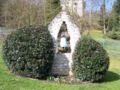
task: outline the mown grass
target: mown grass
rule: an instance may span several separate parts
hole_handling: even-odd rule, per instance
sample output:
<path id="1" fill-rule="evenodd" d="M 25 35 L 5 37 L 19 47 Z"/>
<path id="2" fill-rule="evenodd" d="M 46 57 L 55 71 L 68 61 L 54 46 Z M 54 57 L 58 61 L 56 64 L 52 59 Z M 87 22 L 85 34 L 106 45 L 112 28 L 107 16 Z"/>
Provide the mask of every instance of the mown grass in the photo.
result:
<path id="1" fill-rule="evenodd" d="M 104 45 L 103 46 L 107 51 L 111 59 L 117 59 L 118 60 L 119 59 L 120 61 L 120 40 L 113 40 L 104 36 L 101 31 L 93 30 L 95 31 L 91 31 L 91 36 L 96 40 L 102 44 L 100 45 Z"/>
<path id="2" fill-rule="evenodd" d="M 36 80 L 28 78 L 22 77 L 17 76 L 11 73 L 10 72 L 5 65 L 3 60 L 2 57 L 2 43 L 0 40 L 0 90 L 120 90 L 120 41 L 117 41 L 106 38 L 105 39 L 100 31 L 91 31 L 92 37 L 101 43 L 105 48 L 108 52 L 110 56 L 110 65 L 109 72 L 108 72 L 104 82 L 102 83 L 86 84 L 72 85 L 62 84 L 58 84 L 45 81 Z"/>

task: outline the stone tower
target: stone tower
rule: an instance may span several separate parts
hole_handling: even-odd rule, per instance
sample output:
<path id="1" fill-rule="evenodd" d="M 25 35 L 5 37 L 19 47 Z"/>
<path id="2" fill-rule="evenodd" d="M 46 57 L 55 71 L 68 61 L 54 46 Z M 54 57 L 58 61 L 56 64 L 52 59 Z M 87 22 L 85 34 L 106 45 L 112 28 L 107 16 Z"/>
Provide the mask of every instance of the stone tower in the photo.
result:
<path id="1" fill-rule="evenodd" d="M 60 0 L 61 2 L 62 9 L 60 13 L 56 16 L 48 26 L 48 29 L 53 39 L 54 43 L 55 50 L 56 52 L 55 51 L 54 61 L 52 69 L 52 74 L 55 75 L 70 75 L 71 77 L 72 73 L 72 56 L 76 45 L 78 40 L 79 40 L 81 36 L 80 34 L 80 30 L 71 18 L 71 17 L 66 10 L 67 10 L 69 6 L 69 10 L 70 8 L 70 1 L 66 0 Z M 70 49 L 70 51 L 68 52 L 63 52 L 65 53 L 59 52 L 59 49 L 62 47 L 59 47 L 59 42 L 57 42 L 61 40 L 59 39 L 63 37 L 59 37 L 62 36 L 58 34 L 62 34 L 60 33 L 68 33 L 69 37 L 69 40 L 66 42 L 69 42 L 69 45 L 68 45 Z M 62 25 L 65 24 L 65 31 L 61 31 Z M 66 6 L 66 1 L 68 1 L 67 5 Z M 78 12 L 77 7 L 75 10 Z M 83 15 L 81 14 L 77 14 L 81 16 Z M 81 13 L 80 11 L 79 13 Z"/>
<path id="2" fill-rule="evenodd" d="M 79 15 L 80 16 L 84 15 L 83 14 L 83 6 L 84 0 L 61 0 L 63 6 L 64 4 L 66 8 L 70 13 L 74 13 Z"/>

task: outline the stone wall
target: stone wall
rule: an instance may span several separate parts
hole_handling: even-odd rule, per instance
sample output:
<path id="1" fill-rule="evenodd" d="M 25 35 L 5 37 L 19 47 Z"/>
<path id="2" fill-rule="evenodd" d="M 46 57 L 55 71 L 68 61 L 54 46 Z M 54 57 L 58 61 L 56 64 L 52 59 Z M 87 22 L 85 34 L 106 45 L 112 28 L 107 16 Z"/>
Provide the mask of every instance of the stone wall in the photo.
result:
<path id="1" fill-rule="evenodd" d="M 68 10 L 70 14 L 73 14 L 74 13 L 80 16 L 84 15 L 83 14 L 83 6 L 84 0 L 61 0 L 62 3 L 61 4 L 62 6 L 65 5 L 67 12 Z"/>

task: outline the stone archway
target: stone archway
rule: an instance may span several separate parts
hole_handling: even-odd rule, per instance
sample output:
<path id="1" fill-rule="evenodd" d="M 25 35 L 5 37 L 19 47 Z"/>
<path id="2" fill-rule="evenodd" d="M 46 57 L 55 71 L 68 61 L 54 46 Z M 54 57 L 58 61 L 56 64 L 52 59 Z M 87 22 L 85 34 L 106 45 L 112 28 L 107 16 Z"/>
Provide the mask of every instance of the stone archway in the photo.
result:
<path id="1" fill-rule="evenodd" d="M 56 52 L 54 60 L 53 68 L 52 69 L 53 75 L 57 75 L 60 76 L 58 75 L 66 76 L 67 75 L 68 77 L 70 70 L 70 63 L 71 57 L 70 59 L 71 55 L 71 50 L 69 50 L 68 46 L 69 48 L 70 46 L 70 36 L 69 36 L 66 23 L 63 21 L 61 25 L 60 30 L 59 30 L 56 42 Z M 66 40 L 68 47 L 67 46 L 65 50 L 63 47 L 61 47 L 60 43 L 61 45 L 61 38 L 64 38 L 61 36 L 65 36 L 66 38 Z M 68 37 L 68 41 L 67 39 Z"/>
<path id="2" fill-rule="evenodd" d="M 63 21 L 62 25 L 58 34 L 57 44 L 58 42 L 57 47 L 57 49 L 56 47 L 58 54 L 59 52 L 62 53 L 70 53 L 71 51 L 70 38 L 70 36 L 68 32 L 66 23 Z"/>

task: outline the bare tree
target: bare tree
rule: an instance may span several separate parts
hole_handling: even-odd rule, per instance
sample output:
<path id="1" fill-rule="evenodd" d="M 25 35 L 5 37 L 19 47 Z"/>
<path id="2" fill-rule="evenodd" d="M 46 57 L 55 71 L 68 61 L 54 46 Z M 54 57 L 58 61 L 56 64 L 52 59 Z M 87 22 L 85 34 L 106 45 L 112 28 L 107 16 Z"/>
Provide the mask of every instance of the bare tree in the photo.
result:
<path id="1" fill-rule="evenodd" d="M 55 3 L 54 0 L 7 0 L 9 1 L 5 3 L 7 4 L 5 4 L 3 9 L 4 11 L 3 15 L 6 17 L 4 17 L 5 19 L 5 25 L 8 27 L 13 28 L 17 28 L 28 25 L 47 25 L 54 17 L 60 9 L 60 6 Z"/>
<path id="2" fill-rule="evenodd" d="M 103 33 L 106 35 L 106 23 L 105 25 L 106 21 L 106 0 L 102 0 L 103 13 L 103 25 L 104 23 L 103 27 L 104 27 Z"/>
<path id="3" fill-rule="evenodd" d="M 88 0 L 90 1 L 86 3 L 85 1 L 85 8 L 84 6 L 83 11 L 84 13 L 82 17 L 80 17 L 76 14 L 74 12 L 71 14 L 69 15 L 72 15 L 74 22 L 76 22 L 76 23 L 79 27 L 81 30 L 81 32 L 88 31 L 89 34 L 90 30 L 96 29 L 100 29 L 99 19 L 101 19 L 103 23 L 103 31 L 105 35 L 106 31 L 106 5 L 105 1 L 107 0 Z M 102 15 L 103 19 L 100 18 L 101 13 L 100 9 L 102 6 Z M 90 3 L 89 4 L 89 5 L 86 4 Z M 86 0 L 82 0 L 84 1 Z"/>

